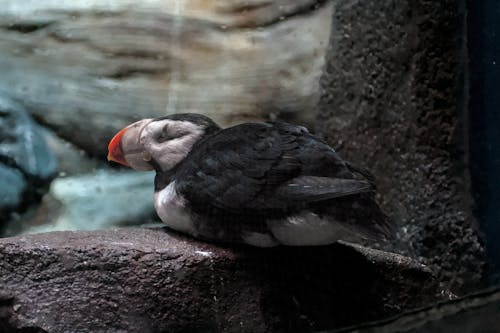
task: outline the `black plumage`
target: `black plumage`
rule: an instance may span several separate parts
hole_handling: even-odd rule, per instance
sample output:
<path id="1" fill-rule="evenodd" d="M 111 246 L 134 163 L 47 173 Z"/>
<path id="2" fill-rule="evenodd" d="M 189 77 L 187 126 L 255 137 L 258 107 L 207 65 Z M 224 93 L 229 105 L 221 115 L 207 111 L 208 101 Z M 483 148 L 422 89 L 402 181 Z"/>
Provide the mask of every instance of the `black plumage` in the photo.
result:
<path id="1" fill-rule="evenodd" d="M 175 115 L 177 116 L 160 118 L 204 123 L 206 133 L 194 145 L 186 157 L 170 170 L 163 170 L 156 164 L 155 190 L 159 192 L 174 181 L 176 190 L 188 203 L 187 208 L 200 237 L 228 241 L 242 241 L 242 235 L 249 232 L 268 233 L 270 222 L 284 220 L 292 216 L 302 215 L 315 217 L 310 224 L 327 221 L 338 225 L 342 232 L 338 239 L 358 241 L 365 238 L 378 239 L 388 238 L 391 233 L 387 219 L 374 200 L 375 187 L 371 176 L 366 172 L 355 168 L 345 161 L 328 145 L 302 127 L 280 122 L 248 123 L 221 130 L 215 123 L 206 121 L 206 117 Z"/>

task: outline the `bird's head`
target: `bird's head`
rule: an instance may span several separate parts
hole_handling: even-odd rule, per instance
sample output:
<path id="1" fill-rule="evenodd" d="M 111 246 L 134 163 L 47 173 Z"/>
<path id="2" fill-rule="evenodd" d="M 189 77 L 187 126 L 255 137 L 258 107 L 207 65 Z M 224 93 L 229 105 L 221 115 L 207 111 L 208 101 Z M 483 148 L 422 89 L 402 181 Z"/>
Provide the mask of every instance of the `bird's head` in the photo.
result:
<path id="1" fill-rule="evenodd" d="M 108 146 L 108 160 L 113 161 L 132 168 L 136 170 L 144 171 L 156 169 L 163 171 L 168 171 L 172 169 L 187 156 L 195 143 L 201 140 L 204 136 L 212 134 L 220 130 L 220 127 L 208 117 L 202 115 L 188 113 L 190 114 L 177 114 L 155 119 L 144 119 L 136 122 L 128 126 L 121 130 L 113 137 Z"/>

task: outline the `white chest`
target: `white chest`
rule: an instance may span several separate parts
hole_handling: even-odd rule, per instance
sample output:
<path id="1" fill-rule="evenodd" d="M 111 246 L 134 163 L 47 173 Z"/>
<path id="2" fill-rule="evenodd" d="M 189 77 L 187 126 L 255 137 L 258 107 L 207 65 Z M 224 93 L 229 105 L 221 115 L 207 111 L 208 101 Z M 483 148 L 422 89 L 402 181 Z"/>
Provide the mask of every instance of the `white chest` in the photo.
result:
<path id="1" fill-rule="evenodd" d="M 155 209 L 158 215 L 163 222 L 173 229 L 194 235 L 196 234 L 190 214 L 186 207 L 186 201 L 182 196 L 177 193 L 175 186 L 175 181 L 169 184 L 166 188 L 154 194 L 154 203 Z"/>

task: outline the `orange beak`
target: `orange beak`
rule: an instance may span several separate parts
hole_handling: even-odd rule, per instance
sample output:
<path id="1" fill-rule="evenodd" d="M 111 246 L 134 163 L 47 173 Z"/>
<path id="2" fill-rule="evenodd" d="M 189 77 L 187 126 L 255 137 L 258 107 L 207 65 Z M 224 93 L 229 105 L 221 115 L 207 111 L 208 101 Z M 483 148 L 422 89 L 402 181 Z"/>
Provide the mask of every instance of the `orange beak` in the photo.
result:
<path id="1" fill-rule="evenodd" d="M 109 143 L 108 148 L 108 155 L 107 157 L 108 161 L 113 161 L 128 167 L 130 167 L 130 166 L 125 159 L 125 158 L 121 145 L 121 139 L 127 130 L 127 127 L 121 130 L 113 137 Z"/>

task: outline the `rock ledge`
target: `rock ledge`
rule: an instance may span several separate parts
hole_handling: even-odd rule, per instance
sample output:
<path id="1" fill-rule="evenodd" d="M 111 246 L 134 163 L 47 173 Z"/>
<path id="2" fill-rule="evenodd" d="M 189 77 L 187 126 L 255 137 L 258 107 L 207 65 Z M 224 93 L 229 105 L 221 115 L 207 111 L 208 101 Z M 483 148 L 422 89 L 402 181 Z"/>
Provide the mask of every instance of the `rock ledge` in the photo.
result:
<path id="1" fill-rule="evenodd" d="M 350 244 L 337 244 L 329 247 L 256 249 L 244 247 L 229 249 L 188 239 L 160 228 L 154 229 L 133 228 L 87 232 L 57 232 L 0 239 L 0 331 L 41 332 L 193 332 L 258 332 L 309 331 L 340 327 L 392 315 L 445 297 L 429 270 L 407 258 Z"/>

